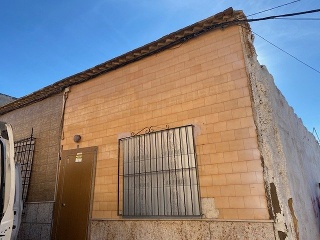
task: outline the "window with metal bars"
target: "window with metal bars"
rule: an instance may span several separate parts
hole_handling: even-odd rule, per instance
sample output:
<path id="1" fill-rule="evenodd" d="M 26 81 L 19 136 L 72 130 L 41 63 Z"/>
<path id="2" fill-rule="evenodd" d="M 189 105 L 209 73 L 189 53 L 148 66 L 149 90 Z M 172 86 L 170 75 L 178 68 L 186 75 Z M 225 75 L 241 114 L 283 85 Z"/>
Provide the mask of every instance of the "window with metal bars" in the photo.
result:
<path id="1" fill-rule="evenodd" d="M 14 142 L 15 156 L 15 161 L 21 164 L 21 169 L 22 191 L 22 196 L 24 204 L 26 202 L 29 185 L 30 180 L 31 176 L 32 165 L 34 153 L 35 143 L 35 138 L 31 135 L 30 137 L 19 141 Z"/>
<path id="2" fill-rule="evenodd" d="M 198 178 L 193 126 L 189 125 L 180 127 L 142 134 L 140 135 L 119 139 L 119 151 L 118 206 L 118 214 L 128 217 L 145 217 L 149 216 L 170 217 L 177 217 L 200 216 L 201 212 L 200 206 Z"/>

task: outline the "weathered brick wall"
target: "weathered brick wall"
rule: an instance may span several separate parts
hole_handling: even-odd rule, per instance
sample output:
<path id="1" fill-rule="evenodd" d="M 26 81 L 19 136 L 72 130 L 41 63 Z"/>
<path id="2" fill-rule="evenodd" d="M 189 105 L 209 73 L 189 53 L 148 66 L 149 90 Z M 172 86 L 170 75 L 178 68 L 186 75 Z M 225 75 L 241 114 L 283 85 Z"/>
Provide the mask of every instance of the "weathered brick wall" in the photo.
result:
<path id="1" fill-rule="evenodd" d="M 200 128 L 200 133 L 195 139 L 198 159 L 200 182 L 201 198 L 214 198 L 216 207 L 219 211 L 218 219 L 269 219 L 265 194 L 261 162 L 257 142 L 256 128 L 253 120 L 251 103 L 239 29 L 236 25 L 222 30 L 217 30 L 198 37 L 175 47 L 113 71 L 81 84 L 72 87 L 67 103 L 64 124 L 64 139 L 62 143 L 65 150 L 78 147 L 98 146 L 97 166 L 94 193 L 93 218 L 117 218 L 117 171 L 118 135 L 122 133 L 137 132 L 148 126 L 171 127 L 193 124 Z M 73 142 L 74 134 L 79 134 L 83 137 L 78 145 Z"/>
<path id="2" fill-rule="evenodd" d="M 10 123 L 13 127 L 15 141 L 30 137 L 33 127 L 33 134 L 36 139 L 32 171 L 27 200 L 22 218 L 18 239 L 28 239 L 32 240 L 43 239 L 50 239 L 52 212 L 55 190 L 57 169 L 60 138 L 60 126 L 62 114 L 62 106 L 63 98 L 62 94 L 58 94 L 42 101 L 0 116 L 0 120 Z"/>
<path id="3" fill-rule="evenodd" d="M 33 127 L 33 135 L 36 139 L 34 158 L 33 162 L 31 179 L 27 201 L 32 202 L 53 201 L 56 181 L 56 176 L 58 157 L 60 138 L 60 133 L 59 133 L 61 118 L 63 96 L 60 94 L 54 96 L 20 109 L 15 110 L 4 115 L 0 116 L 0 120 L 10 123 L 13 127 L 15 141 L 30 137 Z"/>

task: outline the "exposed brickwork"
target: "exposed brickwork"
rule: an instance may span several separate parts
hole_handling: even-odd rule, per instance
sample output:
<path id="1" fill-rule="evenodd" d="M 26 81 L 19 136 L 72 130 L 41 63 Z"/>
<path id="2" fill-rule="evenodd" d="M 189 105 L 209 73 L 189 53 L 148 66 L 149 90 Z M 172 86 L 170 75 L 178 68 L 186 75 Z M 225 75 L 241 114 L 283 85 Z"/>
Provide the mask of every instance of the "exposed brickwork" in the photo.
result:
<path id="1" fill-rule="evenodd" d="M 30 137 L 33 127 L 33 134 L 36 139 L 35 150 L 31 178 L 27 200 L 29 202 L 53 201 L 54 199 L 55 188 L 58 157 L 60 137 L 59 131 L 60 127 L 62 108 L 62 95 L 59 94 L 42 101 L 20 109 L 15 110 L 4 115 L 0 116 L 0 120 L 10 123 L 13 127 L 14 133 L 14 140 L 18 140 Z"/>
<path id="2" fill-rule="evenodd" d="M 263 181 L 263 177 L 254 124 L 248 87 L 248 81 L 243 56 L 239 28 L 235 26 L 205 34 L 178 46 L 121 68 L 71 88 L 67 104 L 64 125 L 64 134 L 65 138 L 62 142 L 64 149 L 73 149 L 78 146 L 72 141 L 75 134 L 79 134 L 83 137 L 78 147 L 98 146 L 97 166 L 94 193 L 93 218 L 117 218 L 117 154 L 118 145 L 117 141 L 119 133 L 137 132 L 147 126 L 174 127 L 193 123 L 200 128 L 200 134 L 195 138 L 198 158 L 201 197 L 214 198 L 216 206 L 220 213 L 218 218 L 227 219 L 269 219 Z"/>

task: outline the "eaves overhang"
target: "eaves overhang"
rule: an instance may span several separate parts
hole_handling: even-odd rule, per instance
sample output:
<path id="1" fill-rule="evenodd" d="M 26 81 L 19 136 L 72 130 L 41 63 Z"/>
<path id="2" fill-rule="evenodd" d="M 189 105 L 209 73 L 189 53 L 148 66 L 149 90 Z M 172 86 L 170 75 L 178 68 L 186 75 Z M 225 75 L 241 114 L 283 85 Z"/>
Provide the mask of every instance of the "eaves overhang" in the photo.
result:
<path id="1" fill-rule="evenodd" d="M 1 107 L 0 108 L 0 115 L 4 114 L 19 108 L 38 102 L 61 92 L 66 88 L 74 85 L 82 83 L 98 76 L 149 56 L 158 53 L 174 46 L 180 44 L 207 32 L 217 29 L 225 28 L 234 25 L 239 24 L 239 20 L 245 19 L 245 16 L 242 11 L 235 11 L 231 8 L 229 8 L 224 11 L 191 25 L 165 36 L 157 40 L 119 56 L 96 66 L 61 80 L 39 90 L 16 100 Z"/>

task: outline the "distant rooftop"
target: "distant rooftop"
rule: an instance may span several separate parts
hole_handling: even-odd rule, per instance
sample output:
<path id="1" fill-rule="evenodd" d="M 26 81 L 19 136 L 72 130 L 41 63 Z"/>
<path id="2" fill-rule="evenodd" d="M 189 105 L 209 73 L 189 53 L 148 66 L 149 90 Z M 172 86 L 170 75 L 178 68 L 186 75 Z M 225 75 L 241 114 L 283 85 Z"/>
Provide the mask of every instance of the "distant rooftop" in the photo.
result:
<path id="1" fill-rule="evenodd" d="M 11 102 L 12 102 L 18 98 L 13 97 L 3 94 L 0 93 L 0 107 L 5 105 Z"/>

